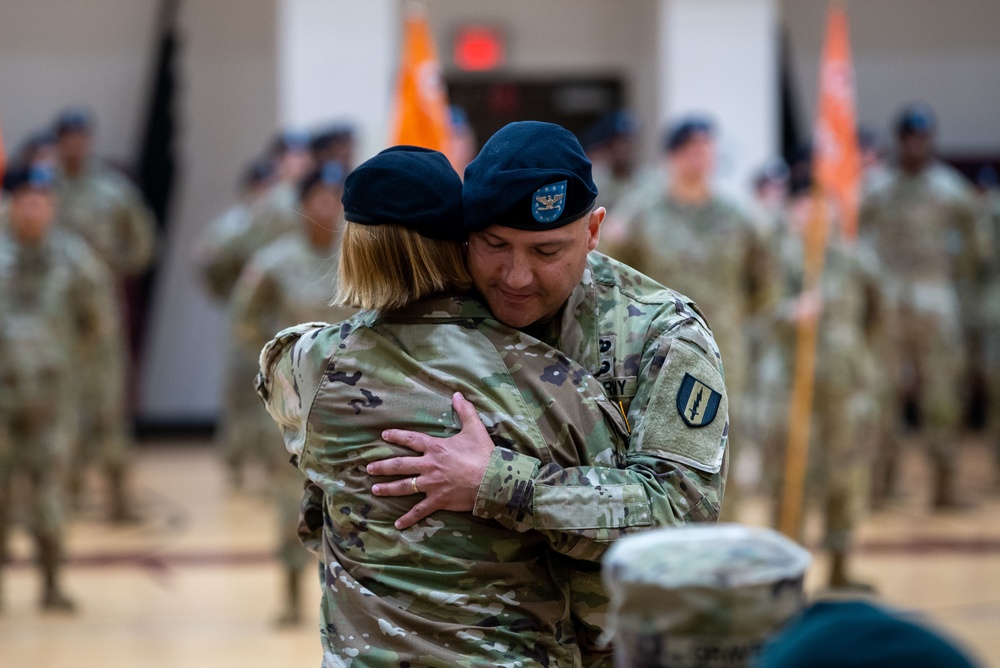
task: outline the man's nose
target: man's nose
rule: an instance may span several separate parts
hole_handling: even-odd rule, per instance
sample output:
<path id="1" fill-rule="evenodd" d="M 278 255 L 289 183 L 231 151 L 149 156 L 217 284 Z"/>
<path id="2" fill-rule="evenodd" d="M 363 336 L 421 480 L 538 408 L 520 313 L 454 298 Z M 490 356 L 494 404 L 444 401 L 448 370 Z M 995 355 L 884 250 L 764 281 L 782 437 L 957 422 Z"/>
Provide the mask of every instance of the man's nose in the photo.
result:
<path id="1" fill-rule="evenodd" d="M 503 276 L 504 282 L 509 289 L 516 290 L 520 290 L 529 287 L 533 282 L 533 272 L 528 264 L 522 259 L 515 256 L 511 259 L 510 263 L 505 266 Z"/>

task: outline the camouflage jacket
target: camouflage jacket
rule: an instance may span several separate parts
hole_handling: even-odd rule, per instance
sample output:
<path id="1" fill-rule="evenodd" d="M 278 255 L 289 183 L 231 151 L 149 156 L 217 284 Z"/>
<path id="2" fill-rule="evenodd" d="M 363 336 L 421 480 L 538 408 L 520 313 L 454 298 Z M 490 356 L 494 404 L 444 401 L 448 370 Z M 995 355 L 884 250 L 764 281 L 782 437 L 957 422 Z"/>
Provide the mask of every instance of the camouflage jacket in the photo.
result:
<path id="1" fill-rule="evenodd" d="M 597 377 L 611 402 L 626 416 L 631 433 L 627 444 L 590 445 L 597 454 L 589 465 L 563 467 L 528 454 L 499 447 L 493 455 L 473 511 L 476 516 L 495 519 L 519 531 L 537 531 L 546 534 L 556 546 L 570 541 L 566 553 L 579 560 L 598 561 L 611 540 L 645 528 L 717 520 L 728 470 L 728 403 L 720 354 L 705 320 L 694 303 L 625 265 L 593 251 L 583 277 L 558 316 L 543 331 L 531 332 Z"/>
<path id="2" fill-rule="evenodd" d="M 726 360 L 731 382 L 744 375 L 746 353 L 745 330 L 750 318 L 770 306 L 776 295 L 777 273 L 767 244 L 757 225 L 732 204 L 715 196 L 702 206 L 686 206 L 668 196 L 661 196 L 625 222 L 627 234 L 618 258 L 662 284 L 689 296 L 701 305 L 711 324 L 720 349 Z"/>
<path id="3" fill-rule="evenodd" d="M 211 295 L 220 300 L 228 300 L 244 267 L 255 253 L 286 234 L 297 231 L 300 226 L 295 189 L 286 184 L 278 184 L 262 198 L 249 205 L 237 205 L 212 222 L 195 248 L 196 261 Z"/>
<path id="4" fill-rule="evenodd" d="M 949 167 L 937 162 L 914 177 L 894 168 L 866 194 L 860 213 L 860 230 L 881 258 L 883 269 L 882 281 L 890 301 L 957 321 L 963 308 L 965 316 L 971 317 L 982 264 L 989 251 L 982 234 L 981 212 L 969 186 L 961 175 Z"/>
<path id="5" fill-rule="evenodd" d="M 56 188 L 58 195 L 58 220 L 61 225 L 84 238 L 98 255 L 118 274 L 133 274 L 145 270 L 151 262 L 155 244 L 155 224 L 152 214 L 143 202 L 141 194 L 125 176 L 97 161 L 92 161 L 78 177 L 70 178 L 58 170 L 56 177 Z"/>
<path id="6" fill-rule="evenodd" d="M 0 392 L 0 412 L 20 419 L 59 420 L 67 429 L 72 426 L 66 410 L 73 404 L 72 365 L 80 356 L 80 350 L 106 335 L 110 274 L 83 241 L 68 232 L 54 231 L 38 246 L 23 245 L 6 230 L 0 237 L 0 378 L 3 386 Z"/>
<path id="7" fill-rule="evenodd" d="M 306 523 L 318 500 L 322 519 L 313 518 L 312 526 L 322 526 L 324 665 L 337 666 L 576 666 L 581 660 L 568 609 L 571 562 L 551 550 L 548 536 L 536 531 L 522 536 L 494 521 L 466 513 L 438 512 L 401 533 L 392 523 L 412 505 L 412 498 L 372 497 L 366 463 L 410 452 L 382 442 L 381 431 L 389 426 L 445 437 L 461 429 L 451 407 L 451 393 L 459 390 L 475 405 L 496 445 L 500 466 L 521 457 L 558 470 L 572 470 L 582 462 L 613 462 L 625 439 L 624 420 L 592 375 L 557 351 L 526 334 L 500 325 L 476 299 L 457 298 L 434 298 L 385 315 L 363 312 L 338 326 L 302 326 L 285 331 L 263 350 L 258 388 L 300 468 L 314 485 L 304 501 Z M 591 553 L 582 534 L 559 535 L 556 546 L 564 552 Z M 591 487 L 616 512 L 623 508 L 618 487 Z"/>
<path id="8" fill-rule="evenodd" d="M 322 252 L 312 248 L 302 234 L 290 232 L 254 254 L 244 268 L 232 292 L 231 313 L 232 334 L 236 344 L 256 354 L 278 331 L 296 324 L 313 321 L 337 322 L 352 315 L 355 310 L 330 306 L 337 269 L 337 249 Z"/>

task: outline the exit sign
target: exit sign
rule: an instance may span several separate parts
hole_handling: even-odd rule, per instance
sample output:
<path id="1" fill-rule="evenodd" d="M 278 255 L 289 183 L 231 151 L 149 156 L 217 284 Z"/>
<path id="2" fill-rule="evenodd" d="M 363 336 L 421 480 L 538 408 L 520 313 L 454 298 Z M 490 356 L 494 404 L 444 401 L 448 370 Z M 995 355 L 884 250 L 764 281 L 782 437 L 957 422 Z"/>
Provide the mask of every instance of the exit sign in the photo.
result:
<path id="1" fill-rule="evenodd" d="M 453 57 L 456 65 L 460 70 L 475 72 L 495 70 L 504 64 L 506 57 L 506 46 L 504 37 L 500 30 L 491 26 L 464 26 L 457 31 L 453 46 Z"/>

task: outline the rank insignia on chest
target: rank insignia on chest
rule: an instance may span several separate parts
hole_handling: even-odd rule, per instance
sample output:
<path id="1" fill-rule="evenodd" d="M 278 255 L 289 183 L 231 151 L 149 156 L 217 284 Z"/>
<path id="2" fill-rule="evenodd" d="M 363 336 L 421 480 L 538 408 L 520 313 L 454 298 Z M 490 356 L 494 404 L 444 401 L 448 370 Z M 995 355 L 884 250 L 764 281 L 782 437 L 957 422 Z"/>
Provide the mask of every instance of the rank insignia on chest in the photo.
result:
<path id="1" fill-rule="evenodd" d="M 707 426 L 713 422 L 716 416 L 722 397 L 721 393 L 714 390 L 690 374 L 685 373 L 678 392 L 676 400 L 677 410 L 686 424 L 694 429 Z"/>
<path id="2" fill-rule="evenodd" d="M 550 223 L 556 221 L 563 212 L 567 187 L 567 181 L 562 181 L 545 186 L 535 191 L 532 203 L 532 213 L 535 220 L 541 223 Z"/>

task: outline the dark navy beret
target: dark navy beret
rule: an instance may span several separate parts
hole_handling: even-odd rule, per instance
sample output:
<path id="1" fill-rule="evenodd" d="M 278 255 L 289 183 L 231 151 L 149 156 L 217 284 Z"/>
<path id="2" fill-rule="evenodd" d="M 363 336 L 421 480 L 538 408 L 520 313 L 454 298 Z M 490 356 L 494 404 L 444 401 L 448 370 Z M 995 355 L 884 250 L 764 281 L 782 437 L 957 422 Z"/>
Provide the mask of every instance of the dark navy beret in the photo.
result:
<path id="1" fill-rule="evenodd" d="M 57 135 L 73 132 L 90 132 L 93 126 L 93 117 L 89 110 L 83 108 L 76 107 L 69 108 L 60 113 L 55 122 L 54 129 Z"/>
<path id="2" fill-rule="evenodd" d="M 817 603 L 808 608 L 766 647 L 756 663 L 761 668 L 796 668 L 800 666 L 819 668 L 971 668 L 976 665 L 951 643 L 936 633 L 878 606 L 863 601 L 830 601 Z"/>
<path id="3" fill-rule="evenodd" d="M 3 189 L 13 194 L 24 188 L 49 191 L 53 188 L 53 174 L 50 168 L 38 165 L 24 167 L 20 166 L 9 169 L 3 179 Z"/>
<path id="4" fill-rule="evenodd" d="M 934 115 L 931 109 L 923 104 L 913 104 L 903 109 L 898 118 L 896 126 L 897 136 L 901 137 L 906 135 L 919 133 L 924 134 L 933 132 L 935 128 L 935 122 Z"/>
<path id="5" fill-rule="evenodd" d="M 317 186 L 323 186 L 333 188 L 342 188 L 344 184 L 346 173 L 341 162 L 337 161 L 327 161 L 311 172 L 304 177 L 299 184 L 298 192 L 300 201 L 306 197 L 310 190 Z"/>
<path id="6" fill-rule="evenodd" d="M 619 109 L 606 114 L 588 129 L 581 138 L 581 143 L 585 149 L 591 149 L 599 147 L 619 137 L 627 137 L 635 134 L 638 129 L 638 123 L 634 115 L 626 109 Z"/>
<path id="7" fill-rule="evenodd" d="M 270 152 L 272 155 L 279 156 L 290 151 L 304 151 L 310 149 L 310 137 L 305 131 L 291 129 L 283 132 L 276 137 L 272 143 Z"/>
<path id="8" fill-rule="evenodd" d="M 712 122 L 708 118 L 701 116 L 689 116 L 678 121 L 668 128 L 663 140 L 663 149 L 669 153 L 683 148 L 691 139 L 700 134 L 714 135 L 714 128 Z"/>
<path id="9" fill-rule="evenodd" d="M 487 141 L 480 153 L 466 168 L 463 203 L 466 227 L 470 232 L 482 230 L 495 224 L 516 229 L 542 231 L 561 227 L 578 219 L 593 206 L 598 193 L 592 177 L 592 166 L 575 135 L 558 125 L 533 121 L 509 123 Z"/>
<path id="10" fill-rule="evenodd" d="M 320 130 L 313 135 L 310 144 L 311 151 L 324 151 L 335 145 L 346 143 L 352 141 L 354 137 L 354 127 L 348 124 L 344 123 L 327 126 Z"/>
<path id="11" fill-rule="evenodd" d="M 457 241 L 466 240 L 462 211 L 462 182 L 444 154 L 429 149 L 411 146 L 394 146 L 381 152 L 354 169 L 345 179 L 343 199 L 345 220 L 364 225 L 400 225 L 428 238 Z"/>

